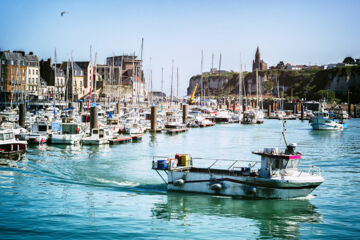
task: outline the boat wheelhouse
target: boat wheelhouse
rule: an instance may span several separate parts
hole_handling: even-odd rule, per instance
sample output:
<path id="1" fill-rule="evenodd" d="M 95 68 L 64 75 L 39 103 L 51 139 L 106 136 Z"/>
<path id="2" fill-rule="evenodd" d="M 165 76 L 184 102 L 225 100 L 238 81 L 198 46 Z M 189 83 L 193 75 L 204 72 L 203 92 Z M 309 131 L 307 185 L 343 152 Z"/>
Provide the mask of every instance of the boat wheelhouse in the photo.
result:
<path id="1" fill-rule="evenodd" d="M 109 129 L 99 128 L 92 128 L 89 136 L 85 137 L 81 140 L 81 144 L 86 145 L 98 145 L 109 144 L 109 143 L 112 138 L 112 134 L 110 130 Z"/>
<path id="2" fill-rule="evenodd" d="M 0 156 L 3 157 L 8 157 L 10 158 L 19 156 L 24 153 L 27 149 L 27 141 L 21 141 L 16 139 L 13 130 L 8 129 L 6 130 L 0 130 Z"/>
<path id="3" fill-rule="evenodd" d="M 84 135 L 80 126 L 80 124 L 76 123 L 61 123 L 61 128 L 59 132 L 54 132 L 50 135 L 51 143 L 54 144 L 68 144 L 72 145 L 74 144 L 78 144 L 83 136 Z"/>

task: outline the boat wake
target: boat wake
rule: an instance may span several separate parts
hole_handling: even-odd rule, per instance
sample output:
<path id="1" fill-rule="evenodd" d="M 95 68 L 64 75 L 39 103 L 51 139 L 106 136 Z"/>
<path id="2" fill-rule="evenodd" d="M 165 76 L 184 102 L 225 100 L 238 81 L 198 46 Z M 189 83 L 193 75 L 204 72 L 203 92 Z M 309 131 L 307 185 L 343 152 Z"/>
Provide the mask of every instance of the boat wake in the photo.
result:
<path id="1" fill-rule="evenodd" d="M 112 186 L 130 187 L 136 187 L 140 185 L 140 183 L 133 182 L 127 181 L 121 181 L 109 180 L 101 178 L 95 178 L 97 177 L 93 178 L 93 181 L 104 184 Z"/>

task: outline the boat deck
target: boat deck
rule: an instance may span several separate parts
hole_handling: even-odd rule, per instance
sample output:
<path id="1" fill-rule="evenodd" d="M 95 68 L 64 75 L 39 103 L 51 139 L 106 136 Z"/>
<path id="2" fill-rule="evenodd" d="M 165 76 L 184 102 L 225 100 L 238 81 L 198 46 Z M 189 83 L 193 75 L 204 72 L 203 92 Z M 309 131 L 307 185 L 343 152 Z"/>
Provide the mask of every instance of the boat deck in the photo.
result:
<path id="1" fill-rule="evenodd" d="M 257 171 L 253 172 L 252 172 L 250 168 L 244 167 L 235 168 L 239 170 L 231 169 L 219 169 L 207 168 L 187 167 L 177 167 L 171 170 L 172 171 L 185 171 L 190 172 L 205 173 L 210 174 L 208 173 L 215 174 L 225 175 L 234 176 L 258 176 L 258 175 Z"/>
<path id="2" fill-rule="evenodd" d="M 166 133 L 169 134 L 175 134 L 185 132 L 189 130 L 189 128 L 182 128 L 178 129 L 166 129 Z"/>

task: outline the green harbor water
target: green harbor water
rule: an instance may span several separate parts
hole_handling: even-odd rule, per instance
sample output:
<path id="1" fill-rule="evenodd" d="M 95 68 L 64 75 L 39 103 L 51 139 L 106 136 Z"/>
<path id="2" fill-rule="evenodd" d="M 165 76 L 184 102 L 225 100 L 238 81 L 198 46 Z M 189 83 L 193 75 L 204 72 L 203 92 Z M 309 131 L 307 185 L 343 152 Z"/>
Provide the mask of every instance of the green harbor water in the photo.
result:
<path id="1" fill-rule="evenodd" d="M 245 200 L 226 197 L 185 193 L 167 193 L 165 185 L 157 173 L 151 170 L 152 156 L 157 155 L 172 155 L 176 153 L 190 153 L 193 157 L 260 160 L 250 152 L 267 147 L 278 147 L 281 136 L 282 122 L 275 120 L 267 120 L 261 125 L 248 125 L 230 124 L 201 129 L 192 129 L 188 132 L 172 136 L 164 134 L 145 134 L 141 142 L 112 146 L 89 147 L 85 146 L 57 146 L 53 145 L 31 146 L 22 161 L 0 160 L 0 239 L 198 239 L 360 239 L 360 119 L 348 120 L 348 129 L 340 132 L 326 132 L 312 131 L 307 121 L 287 121 L 287 140 L 298 144 L 297 150 L 303 153 L 302 164 L 320 166 L 325 181 L 308 198 L 287 200 Z"/>

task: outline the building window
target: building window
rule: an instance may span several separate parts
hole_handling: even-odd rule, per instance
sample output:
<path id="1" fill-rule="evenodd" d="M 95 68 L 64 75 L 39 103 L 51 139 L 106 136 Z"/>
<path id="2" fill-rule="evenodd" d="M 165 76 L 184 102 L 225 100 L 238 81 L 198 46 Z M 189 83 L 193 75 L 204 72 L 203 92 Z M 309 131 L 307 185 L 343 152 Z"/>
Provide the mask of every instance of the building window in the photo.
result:
<path id="1" fill-rule="evenodd" d="M 38 70 L 36 70 L 36 74 L 38 74 Z"/>

